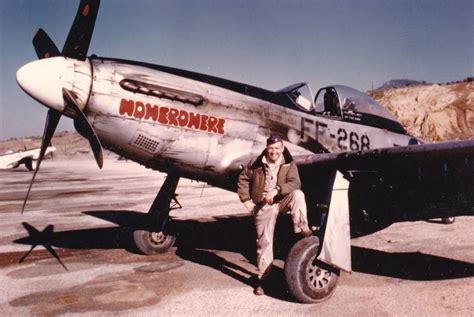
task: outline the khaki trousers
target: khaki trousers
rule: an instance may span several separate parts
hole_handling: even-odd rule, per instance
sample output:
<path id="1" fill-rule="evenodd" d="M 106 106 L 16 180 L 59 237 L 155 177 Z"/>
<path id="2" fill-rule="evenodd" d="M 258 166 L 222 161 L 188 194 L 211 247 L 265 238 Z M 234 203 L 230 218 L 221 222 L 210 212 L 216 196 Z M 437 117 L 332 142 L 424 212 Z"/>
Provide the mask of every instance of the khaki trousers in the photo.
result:
<path id="1" fill-rule="evenodd" d="M 294 231 L 296 233 L 309 229 L 307 218 L 307 211 L 305 199 L 303 192 L 300 190 L 296 190 L 285 196 L 281 201 L 272 205 L 265 205 L 255 213 L 255 220 L 257 236 L 256 243 L 257 255 L 258 277 L 260 279 L 265 279 L 270 271 L 273 260 L 273 240 L 276 221 L 279 214 L 290 213 L 292 218 Z"/>

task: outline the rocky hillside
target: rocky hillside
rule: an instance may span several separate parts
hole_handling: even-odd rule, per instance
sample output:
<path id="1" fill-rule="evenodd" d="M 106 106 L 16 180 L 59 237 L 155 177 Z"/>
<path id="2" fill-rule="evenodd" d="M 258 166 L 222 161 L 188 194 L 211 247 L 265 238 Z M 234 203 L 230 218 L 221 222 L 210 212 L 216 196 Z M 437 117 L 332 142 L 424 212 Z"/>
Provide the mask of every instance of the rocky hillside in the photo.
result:
<path id="1" fill-rule="evenodd" d="M 423 81 L 423 82 L 418 81 L 414 80 L 404 79 L 394 79 L 385 83 L 380 87 L 374 90 L 382 90 L 395 88 L 399 88 L 411 86 L 416 85 L 426 85 L 427 83 Z"/>
<path id="2" fill-rule="evenodd" d="M 426 141 L 435 141 L 469 139 L 474 139 L 474 83 L 471 77 L 466 81 L 447 84 L 438 84 L 418 85 L 399 88 L 372 91 L 368 94 L 375 99 L 395 115 L 405 128 L 412 134 Z"/>

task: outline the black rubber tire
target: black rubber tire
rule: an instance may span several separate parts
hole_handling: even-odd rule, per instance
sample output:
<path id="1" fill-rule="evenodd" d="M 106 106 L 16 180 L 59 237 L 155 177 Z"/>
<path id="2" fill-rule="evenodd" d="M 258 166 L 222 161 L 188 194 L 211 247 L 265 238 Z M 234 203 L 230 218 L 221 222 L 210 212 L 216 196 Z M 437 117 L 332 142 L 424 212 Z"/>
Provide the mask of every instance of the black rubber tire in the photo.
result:
<path id="1" fill-rule="evenodd" d="M 25 160 L 25 165 L 28 170 L 30 171 L 34 171 L 36 169 L 37 165 L 37 160 L 30 159 L 26 161 Z"/>
<path id="2" fill-rule="evenodd" d="M 455 222 L 455 217 L 444 217 L 442 218 L 441 219 L 442 223 L 445 224 L 451 224 Z"/>
<path id="3" fill-rule="evenodd" d="M 290 251 L 284 266 L 285 276 L 290 292 L 296 300 L 302 303 L 317 303 L 326 300 L 332 295 L 336 288 L 339 275 L 339 270 L 328 266 L 316 259 L 317 254 L 319 247 L 319 238 L 315 236 L 302 239 L 295 244 Z"/>
<path id="4" fill-rule="evenodd" d="M 133 234 L 135 244 L 139 251 L 147 255 L 151 255 L 163 253 L 167 252 L 173 245 L 175 243 L 176 237 L 171 235 L 167 235 L 161 232 L 153 232 L 145 230 L 135 230 Z"/>

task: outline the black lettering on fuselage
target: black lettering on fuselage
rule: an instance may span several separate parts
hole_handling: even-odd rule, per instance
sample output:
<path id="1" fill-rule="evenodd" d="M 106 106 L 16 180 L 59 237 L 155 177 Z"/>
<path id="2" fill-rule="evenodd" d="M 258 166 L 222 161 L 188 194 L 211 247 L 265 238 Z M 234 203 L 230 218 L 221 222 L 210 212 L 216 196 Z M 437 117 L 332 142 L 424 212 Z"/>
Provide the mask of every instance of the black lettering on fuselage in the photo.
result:
<path id="1" fill-rule="evenodd" d="M 315 129 L 314 133 L 314 137 L 317 142 L 324 141 L 324 135 L 327 134 L 332 139 L 336 139 L 337 147 L 341 150 L 345 151 L 350 150 L 354 151 L 361 150 L 370 150 L 370 140 L 367 134 L 363 134 L 361 137 L 356 131 L 349 131 L 344 128 L 339 128 L 336 134 L 329 129 L 329 125 L 327 123 L 321 122 L 307 118 L 301 117 L 301 125 L 300 138 L 303 139 L 307 136 L 311 136 L 313 134 L 312 129 L 313 124 Z"/>

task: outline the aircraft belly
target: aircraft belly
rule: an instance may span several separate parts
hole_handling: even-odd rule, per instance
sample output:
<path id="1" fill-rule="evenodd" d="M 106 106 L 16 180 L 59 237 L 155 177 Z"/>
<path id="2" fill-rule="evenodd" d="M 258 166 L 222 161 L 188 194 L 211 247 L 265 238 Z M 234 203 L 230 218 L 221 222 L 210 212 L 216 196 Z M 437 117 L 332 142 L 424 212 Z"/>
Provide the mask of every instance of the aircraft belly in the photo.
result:
<path id="1" fill-rule="evenodd" d="M 15 167 L 16 162 L 20 160 L 22 158 L 20 158 L 16 155 L 13 157 L 0 157 L 0 169 L 5 169 L 12 168 L 14 165 Z"/>

